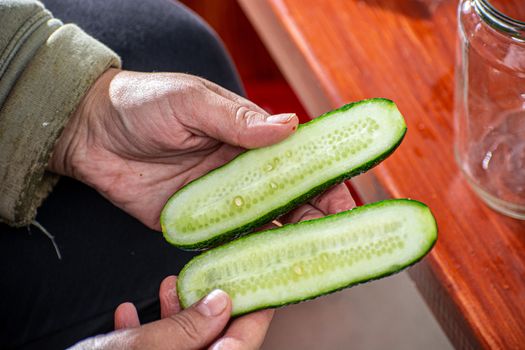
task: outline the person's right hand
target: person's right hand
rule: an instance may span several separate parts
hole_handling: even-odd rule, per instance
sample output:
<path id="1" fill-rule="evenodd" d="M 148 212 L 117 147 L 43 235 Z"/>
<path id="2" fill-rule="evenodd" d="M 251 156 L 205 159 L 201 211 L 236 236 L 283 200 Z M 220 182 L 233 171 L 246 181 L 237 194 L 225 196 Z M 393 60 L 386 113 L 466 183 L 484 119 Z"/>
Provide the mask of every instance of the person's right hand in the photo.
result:
<path id="1" fill-rule="evenodd" d="M 181 311 L 176 291 L 176 276 L 168 276 L 161 284 L 159 293 L 161 309 L 161 320 L 149 323 L 141 326 L 134 305 L 130 303 L 121 304 L 115 311 L 115 332 L 91 338 L 77 344 L 71 349 L 137 349 L 184 350 L 208 348 L 212 350 L 226 349 L 239 350 L 258 349 L 262 343 L 273 314 L 273 310 L 261 310 L 235 319 L 229 324 L 232 304 L 230 299 L 226 293 L 220 290 L 213 291 L 207 296 L 187 309 Z"/>
<path id="2" fill-rule="evenodd" d="M 293 114 L 270 115 L 255 104 L 205 79 L 180 73 L 140 73 L 110 69 L 101 76 L 85 96 L 65 128 L 53 151 L 48 170 L 77 179 L 96 189 L 114 204 L 156 231 L 161 229 L 159 219 L 161 211 L 170 196 L 190 182 L 229 162 L 244 150 L 267 146 L 278 143 L 293 134 L 298 124 L 298 117 Z M 351 209 L 355 204 L 345 184 L 339 184 L 288 214 L 283 223 L 318 217 Z"/>

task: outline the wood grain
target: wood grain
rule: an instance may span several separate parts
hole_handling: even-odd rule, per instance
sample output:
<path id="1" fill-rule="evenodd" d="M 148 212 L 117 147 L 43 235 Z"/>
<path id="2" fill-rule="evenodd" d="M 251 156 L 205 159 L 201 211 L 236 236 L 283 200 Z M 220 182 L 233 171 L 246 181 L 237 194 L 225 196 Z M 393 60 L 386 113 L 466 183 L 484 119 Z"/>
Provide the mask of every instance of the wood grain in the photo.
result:
<path id="1" fill-rule="evenodd" d="M 453 79 L 456 26 L 454 1 L 405 0 L 238 0 L 280 67 L 312 116 L 350 101 L 377 96 L 393 99 L 406 117 L 409 131 L 405 140 L 395 154 L 358 183 L 365 199 L 375 200 L 385 196 L 414 198 L 427 203 L 436 216 L 440 234 L 437 246 L 425 260 L 410 272 L 412 277 L 451 340 L 459 348 L 519 349 L 525 347 L 525 223 L 502 216 L 485 206 L 469 188 L 454 161 L 453 148 Z M 370 192 L 378 183 L 383 191 Z"/>

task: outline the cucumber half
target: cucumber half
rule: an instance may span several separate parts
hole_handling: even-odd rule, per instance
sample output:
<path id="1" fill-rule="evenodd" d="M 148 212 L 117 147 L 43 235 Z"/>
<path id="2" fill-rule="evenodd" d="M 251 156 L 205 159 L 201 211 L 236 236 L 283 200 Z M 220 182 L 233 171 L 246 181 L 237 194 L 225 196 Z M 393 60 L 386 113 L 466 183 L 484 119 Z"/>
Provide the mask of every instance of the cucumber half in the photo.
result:
<path id="1" fill-rule="evenodd" d="M 216 288 L 222 289 L 231 296 L 233 304 L 232 315 L 239 315 L 261 309 L 275 307 L 310 299 L 361 283 L 396 273 L 420 260 L 430 251 L 437 238 L 437 228 L 435 220 L 428 207 L 417 201 L 405 199 L 395 199 L 382 201 L 356 208 L 352 210 L 323 218 L 288 225 L 278 228 L 251 234 L 206 252 L 192 259 L 181 271 L 177 284 L 178 295 L 183 307 L 188 307 Z"/>
<path id="2" fill-rule="evenodd" d="M 393 102 L 385 99 L 375 98 L 346 105 L 300 126 L 292 136 L 275 145 L 245 152 L 227 164 L 188 184 L 173 195 L 163 209 L 160 221 L 165 238 L 171 243 L 183 249 L 204 249 L 235 238 L 287 212 L 333 185 L 369 169 L 380 162 L 393 152 L 400 143 L 406 131 L 404 119 Z"/>

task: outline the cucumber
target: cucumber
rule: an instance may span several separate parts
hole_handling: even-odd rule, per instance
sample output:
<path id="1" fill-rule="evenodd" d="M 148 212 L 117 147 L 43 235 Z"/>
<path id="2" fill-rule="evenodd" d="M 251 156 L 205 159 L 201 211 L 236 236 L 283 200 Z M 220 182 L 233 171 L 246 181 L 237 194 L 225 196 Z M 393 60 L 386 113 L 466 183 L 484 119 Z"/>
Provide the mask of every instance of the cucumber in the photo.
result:
<path id="1" fill-rule="evenodd" d="M 161 214 L 161 228 L 167 241 L 183 249 L 204 249 L 235 238 L 287 212 L 333 185 L 369 169 L 380 162 L 393 152 L 400 143 L 406 131 L 404 119 L 393 102 L 385 99 L 375 98 L 346 105 L 300 126 L 292 136 L 275 145 L 245 152 L 227 164 L 188 184 L 173 195 L 168 201 Z"/>
<path id="2" fill-rule="evenodd" d="M 428 207 L 421 202 L 405 199 L 396 199 L 377 202 L 334 215 L 247 235 L 234 241 L 208 251 L 192 259 L 182 270 L 177 281 L 178 294 L 182 307 L 188 307 L 216 288 L 222 289 L 230 295 L 233 304 L 232 315 L 239 315 L 260 309 L 276 307 L 310 299 L 361 283 L 396 273 L 420 260 L 430 251 L 437 239 L 437 228 L 435 220 Z"/>

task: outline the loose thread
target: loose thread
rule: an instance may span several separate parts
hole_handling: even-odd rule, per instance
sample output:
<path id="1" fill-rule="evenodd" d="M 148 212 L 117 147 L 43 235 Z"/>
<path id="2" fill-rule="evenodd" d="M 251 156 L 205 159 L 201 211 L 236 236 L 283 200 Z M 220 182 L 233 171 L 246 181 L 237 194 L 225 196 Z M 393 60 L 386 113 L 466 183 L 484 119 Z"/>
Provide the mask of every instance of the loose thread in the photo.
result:
<path id="1" fill-rule="evenodd" d="M 57 244 L 56 245 L 55 237 L 48 232 L 40 223 L 35 220 L 33 220 L 31 224 L 36 227 L 48 237 L 51 241 L 53 245 L 57 255 L 58 259 L 60 260 L 62 259 L 60 251 Z"/>

